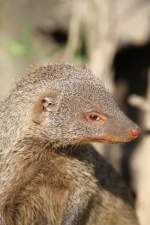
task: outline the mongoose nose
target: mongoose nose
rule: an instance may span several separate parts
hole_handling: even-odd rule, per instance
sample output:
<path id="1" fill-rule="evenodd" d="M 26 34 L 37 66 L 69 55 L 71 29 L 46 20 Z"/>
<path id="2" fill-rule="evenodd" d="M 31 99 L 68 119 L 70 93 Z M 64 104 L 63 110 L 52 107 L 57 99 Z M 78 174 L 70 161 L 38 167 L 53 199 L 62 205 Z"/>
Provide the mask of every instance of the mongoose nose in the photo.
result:
<path id="1" fill-rule="evenodd" d="M 135 138 L 136 138 L 141 134 L 141 130 L 138 128 L 136 129 L 131 129 L 129 132 L 130 137 Z"/>

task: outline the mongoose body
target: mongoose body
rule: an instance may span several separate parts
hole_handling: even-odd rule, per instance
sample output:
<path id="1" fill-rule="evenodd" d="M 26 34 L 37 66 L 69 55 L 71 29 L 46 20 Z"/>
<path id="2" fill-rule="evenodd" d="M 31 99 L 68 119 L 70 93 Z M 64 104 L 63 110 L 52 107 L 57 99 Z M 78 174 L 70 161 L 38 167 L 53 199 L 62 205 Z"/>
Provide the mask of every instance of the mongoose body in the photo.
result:
<path id="1" fill-rule="evenodd" d="M 139 128 L 120 111 L 112 97 L 97 78 L 88 70 L 79 68 L 69 65 L 48 65 L 45 67 L 41 67 L 30 74 L 25 76 L 17 85 L 8 98 L 1 102 L 0 117 L 0 126 L 1 130 L 0 139 L 1 148 L 0 163 L 0 225 L 137 225 L 138 223 L 132 205 L 132 200 L 129 192 L 119 176 L 113 169 L 88 143 L 95 141 L 116 143 L 129 141 L 137 137 L 140 133 Z"/>

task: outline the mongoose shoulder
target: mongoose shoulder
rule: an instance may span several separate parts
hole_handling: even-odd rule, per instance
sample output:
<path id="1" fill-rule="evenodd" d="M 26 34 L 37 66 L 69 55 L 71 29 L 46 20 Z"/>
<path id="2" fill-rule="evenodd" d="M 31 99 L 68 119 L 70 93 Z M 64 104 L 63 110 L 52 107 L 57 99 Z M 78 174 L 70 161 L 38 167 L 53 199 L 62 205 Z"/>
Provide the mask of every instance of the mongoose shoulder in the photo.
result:
<path id="1" fill-rule="evenodd" d="M 110 93 L 104 88 L 100 80 L 93 75 L 91 71 L 66 64 L 62 65 L 49 65 L 41 67 L 24 77 L 17 83 L 16 87 L 10 94 L 10 96 L 1 103 L 0 116 L 0 127 L 1 129 L 0 140 L 1 147 L 0 154 L 0 225 L 75 225 L 79 224 L 84 225 L 134 225 L 138 224 L 132 205 L 130 194 L 118 175 L 112 168 L 88 143 L 93 142 L 103 142 L 116 143 L 129 141 L 139 136 L 140 132 L 139 128 L 121 112 Z"/>

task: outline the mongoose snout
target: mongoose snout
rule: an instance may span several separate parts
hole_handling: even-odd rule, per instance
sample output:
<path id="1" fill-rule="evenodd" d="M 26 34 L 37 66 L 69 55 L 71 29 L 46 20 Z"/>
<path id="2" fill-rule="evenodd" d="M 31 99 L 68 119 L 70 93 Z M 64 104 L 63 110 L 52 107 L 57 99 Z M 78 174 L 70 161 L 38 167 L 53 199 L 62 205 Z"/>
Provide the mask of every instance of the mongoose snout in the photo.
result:
<path id="1" fill-rule="evenodd" d="M 142 131 L 138 128 L 136 129 L 132 129 L 129 131 L 129 135 L 134 139 L 140 136 L 141 132 Z"/>
<path id="2" fill-rule="evenodd" d="M 117 112 L 116 110 L 116 115 L 114 114 L 109 115 L 105 114 L 105 115 L 101 112 L 85 112 L 86 116 L 87 124 L 88 122 L 93 129 L 93 131 L 96 127 L 97 131 L 97 134 L 92 136 L 85 136 L 80 138 L 80 143 L 87 142 L 97 142 L 116 143 L 127 142 L 135 139 L 140 136 L 141 131 L 139 127 L 133 122 L 124 115 L 116 106 Z"/>

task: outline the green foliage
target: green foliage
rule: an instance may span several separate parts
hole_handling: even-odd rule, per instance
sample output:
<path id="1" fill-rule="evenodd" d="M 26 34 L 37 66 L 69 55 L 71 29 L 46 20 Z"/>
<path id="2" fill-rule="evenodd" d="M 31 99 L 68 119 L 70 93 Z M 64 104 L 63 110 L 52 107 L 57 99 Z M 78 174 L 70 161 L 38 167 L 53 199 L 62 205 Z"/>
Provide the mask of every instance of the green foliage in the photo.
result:
<path id="1" fill-rule="evenodd" d="M 83 53 L 81 49 L 77 49 L 77 51 L 75 53 L 75 58 L 78 63 L 84 63 L 85 61 L 85 55 Z"/>
<path id="2" fill-rule="evenodd" d="M 8 52 L 14 57 L 18 57 L 33 58 L 33 57 L 37 58 L 41 58 L 41 57 L 45 58 L 45 56 L 49 58 L 53 57 L 60 49 L 56 48 L 51 49 L 51 51 L 43 51 L 43 47 L 38 47 L 33 44 L 33 31 L 31 27 L 29 26 L 27 26 L 17 39 L 10 39 L 6 47 Z M 81 48 L 78 48 L 75 53 L 74 55 L 75 59 L 76 62 L 80 64 L 85 63 L 86 58 L 84 53 Z M 65 51 L 66 46 L 61 46 L 61 50 L 64 50 Z"/>
<path id="3" fill-rule="evenodd" d="M 14 56 L 24 56 L 28 57 L 34 54 L 34 49 L 33 49 L 31 40 L 32 38 L 32 29 L 29 27 L 28 26 L 17 40 L 10 40 L 10 42 L 8 44 L 7 48 L 10 54 L 12 54 Z"/>

